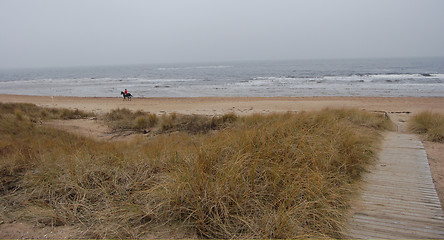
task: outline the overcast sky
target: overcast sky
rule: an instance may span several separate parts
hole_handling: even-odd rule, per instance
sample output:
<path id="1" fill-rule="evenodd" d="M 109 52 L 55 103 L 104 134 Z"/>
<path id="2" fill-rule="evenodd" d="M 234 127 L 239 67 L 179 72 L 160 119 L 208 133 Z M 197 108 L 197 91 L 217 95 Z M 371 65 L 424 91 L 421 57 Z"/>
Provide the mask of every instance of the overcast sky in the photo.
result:
<path id="1" fill-rule="evenodd" d="M 194 62 L 206 62 L 250 60 L 399 57 L 444 56 L 444 0 L 0 0 L 0 68 L 103 65 L 128 64 Z"/>

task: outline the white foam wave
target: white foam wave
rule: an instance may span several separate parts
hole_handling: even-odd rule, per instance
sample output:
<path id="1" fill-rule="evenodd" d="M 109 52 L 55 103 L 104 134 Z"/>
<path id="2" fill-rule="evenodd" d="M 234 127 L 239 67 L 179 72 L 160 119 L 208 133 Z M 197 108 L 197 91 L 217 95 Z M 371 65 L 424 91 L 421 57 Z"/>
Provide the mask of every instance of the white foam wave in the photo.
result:
<path id="1" fill-rule="evenodd" d="M 234 85 L 241 86 L 266 86 L 280 84 L 302 84 L 306 83 L 315 84 L 333 84 L 348 83 L 352 84 L 369 83 L 367 84 L 380 82 L 389 84 L 392 83 L 402 84 L 411 83 L 425 84 L 430 83 L 444 83 L 444 74 L 371 74 L 367 75 L 361 75 L 339 76 L 310 77 L 256 77 L 249 80 L 234 83 Z"/>
<path id="2" fill-rule="evenodd" d="M 213 65 L 209 66 L 202 66 L 184 67 L 160 67 L 156 69 L 160 71 L 175 70 L 182 70 L 199 69 L 209 69 L 230 68 L 233 66 L 223 65 Z"/>
<path id="3" fill-rule="evenodd" d="M 407 81 L 418 81 L 423 83 L 429 80 L 444 80 L 444 74 L 371 74 L 367 75 L 362 75 L 340 76 L 327 76 L 323 77 L 324 80 L 331 81 L 345 81 L 352 82 L 359 81 L 363 82 L 384 81 L 396 81 L 400 82 Z"/>

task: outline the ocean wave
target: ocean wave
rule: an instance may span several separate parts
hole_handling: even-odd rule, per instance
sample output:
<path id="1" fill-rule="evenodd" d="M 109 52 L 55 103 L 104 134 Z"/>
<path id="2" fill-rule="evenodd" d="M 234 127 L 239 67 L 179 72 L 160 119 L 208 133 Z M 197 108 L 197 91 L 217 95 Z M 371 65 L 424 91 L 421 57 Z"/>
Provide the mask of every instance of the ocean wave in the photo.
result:
<path id="1" fill-rule="evenodd" d="M 200 69 L 215 69 L 230 68 L 234 66 L 224 65 L 211 65 L 209 66 L 196 66 L 178 67 L 160 67 L 156 69 L 160 71 L 177 70 L 183 70 Z"/>
<path id="2" fill-rule="evenodd" d="M 296 84 L 299 83 L 323 83 L 334 84 L 343 82 L 352 83 L 400 83 L 398 84 L 407 83 L 419 83 L 423 84 L 432 83 L 444 83 L 444 74 L 424 74 L 420 73 L 410 74 L 396 74 L 364 74 L 342 75 L 331 76 L 313 77 L 282 76 L 278 77 L 254 77 L 248 80 L 244 80 L 233 84 L 236 85 L 249 85 L 253 86 L 262 85 L 270 85 L 278 83 Z"/>

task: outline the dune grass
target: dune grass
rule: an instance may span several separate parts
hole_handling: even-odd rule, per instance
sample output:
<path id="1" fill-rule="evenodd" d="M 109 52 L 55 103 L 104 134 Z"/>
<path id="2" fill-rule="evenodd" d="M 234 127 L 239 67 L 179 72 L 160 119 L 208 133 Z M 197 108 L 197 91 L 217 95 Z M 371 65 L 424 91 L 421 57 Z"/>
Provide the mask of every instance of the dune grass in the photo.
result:
<path id="1" fill-rule="evenodd" d="M 410 130 L 415 133 L 424 135 L 426 140 L 437 142 L 444 142 L 444 115 L 436 113 L 433 113 L 429 111 L 425 111 L 420 113 L 416 115 L 409 121 L 408 125 Z"/>
<path id="2" fill-rule="evenodd" d="M 25 117 L 34 122 L 38 120 L 61 119 L 77 119 L 89 117 L 94 116 L 94 113 L 89 113 L 76 109 L 74 110 L 58 108 L 44 108 L 38 107 L 34 104 L 22 103 L 9 103 L 5 104 L 0 102 L 0 114 L 10 114 L 14 113 L 19 120 L 23 120 L 21 118 Z"/>
<path id="3" fill-rule="evenodd" d="M 341 237 L 340 232 L 352 187 L 374 157 L 380 131 L 391 127 L 390 122 L 382 116 L 355 110 L 325 110 L 313 113 L 257 115 L 242 117 L 230 115 L 204 120 L 222 127 L 209 132 L 207 124 L 194 124 L 193 131 L 186 127 L 185 120 L 194 121 L 195 116 L 164 115 L 155 123 L 158 128 L 163 128 L 164 118 L 175 126 L 175 130 L 149 138 L 139 138 L 129 142 L 99 142 L 33 123 L 25 110 L 18 114 L 14 109 L 2 112 L 0 118 L 0 216 L 4 221 L 21 220 L 41 225 L 74 225 L 83 229 L 80 237 L 97 238 L 140 238 L 169 226 L 180 226 L 201 238 L 290 238 L 313 237 Z"/>
<path id="4" fill-rule="evenodd" d="M 140 111 L 133 112 L 124 108 L 115 109 L 105 115 L 103 118 L 106 124 L 113 130 L 117 132 L 122 131 L 130 131 L 139 132 L 154 131 L 158 133 L 162 133 L 180 131 L 185 131 L 193 134 L 206 133 L 213 130 L 224 128 L 227 124 L 235 122 L 237 118 L 236 114 L 230 113 L 220 116 L 209 117 L 195 114 L 191 115 L 186 115 L 174 113 L 168 114 L 164 114 L 160 116 L 151 113 L 147 113 Z"/>

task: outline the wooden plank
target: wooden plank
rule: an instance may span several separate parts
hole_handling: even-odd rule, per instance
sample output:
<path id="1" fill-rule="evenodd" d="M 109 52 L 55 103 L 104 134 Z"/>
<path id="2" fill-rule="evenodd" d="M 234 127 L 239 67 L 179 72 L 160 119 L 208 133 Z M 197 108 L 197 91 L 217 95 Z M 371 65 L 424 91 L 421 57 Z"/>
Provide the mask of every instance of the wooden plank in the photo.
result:
<path id="1" fill-rule="evenodd" d="M 425 210 L 424 207 L 429 207 L 431 210 L 436 209 L 441 209 L 441 205 L 435 202 L 430 203 L 423 201 L 417 200 L 410 198 L 396 198 L 392 197 L 389 195 L 382 195 L 378 196 L 372 195 L 366 195 L 362 197 L 366 200 L 363 201 L 369 200 L 370 203 L 372 199 L 374 203 L 375 202 L 379 201 L 389 203 L 393 206 L 406 207 L 408 207 L 412 209 L 416 209 Z"/>
<path id="2" fill-rule="evenodd" d="M 411 219 L 401 218 L 396 215 L 392 215 L 394 218 L 387 218 L 389 217 L 381 218 L 378 216 L 374 216 L 356 215 L 353 219 L 354 222 L 361 222 L 368 223 L 376 225 L 380 225 L 386 227 L 390 226 L 390 228 L 402 229 L 429 232 L 438 234 L 442 233 L 443 227 L 440 223 L 432 223 L 428 220 L 422 221 L 419 219 L 409 218 Z M 414 226 L 415 223 L 421 223 L 421 225 Z"/>

